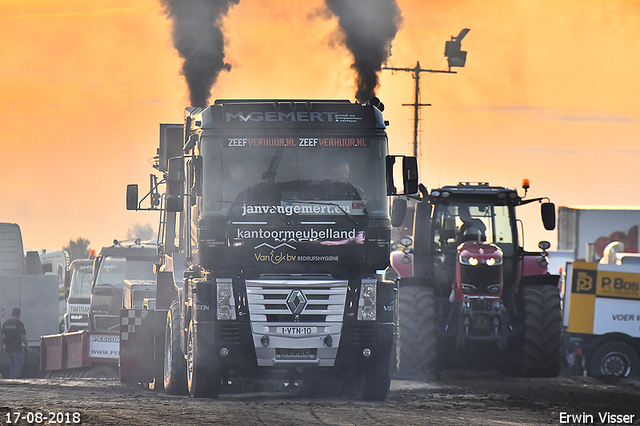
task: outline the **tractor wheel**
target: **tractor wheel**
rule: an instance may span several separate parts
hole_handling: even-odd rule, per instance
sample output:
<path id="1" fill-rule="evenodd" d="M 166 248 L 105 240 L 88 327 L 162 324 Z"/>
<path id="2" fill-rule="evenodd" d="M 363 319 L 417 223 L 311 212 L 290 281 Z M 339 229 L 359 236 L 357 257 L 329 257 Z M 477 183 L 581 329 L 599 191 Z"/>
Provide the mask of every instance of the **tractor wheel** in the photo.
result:
<path id="1" fill-rule="evenodd" d="M 187 390 L 186 381 L 186 364 L 183 353 L 180 347 L 180 322 L 178 301 L 174 300 L 171 305 L 167 315 L 165 330 L 163 380 L 164 378 L 164 388 L 166 393 L 174 395 L 185 395 Z"/>
<path id="2" fill-rule="evenodd" d="M 406 379 L 425 379 L 432 376 L 436 366 L 436 326 L 434 293 L 431 288 L 424 286 L 412 286 L 404 287 L 400 286 L 398 292 L 398 338 L 396 342 L 396 358 L 398 362 L 397 378 Z"/>
<path id="3" fill-rule="evenodd" d="M 596 348 L 591 357 L 588 373 L 593 376 L 602 375 L 609 375 L 619 377 L 636 377 L 640 375 L 640 357 L 637 351 L 633 347 L 626 343 L 621 341 L 614 340 L 603 343 Z"/>
<path id="4" fill-rule="evenodd" d="M 187 346 L 187 378 L 188 390 L 191 397 L 196 398 L 206 397 L 207 398 L 215 398 L 219 395 L 221 378 L 220 377 L 211 354 L 207 354 L 204 350 L 199 348 L 197 329 L 192 321 L 189 326 Z"/>
<path id="5" fill-rule="evenodd" d="M 559 290 L 554 286 L 541 285 L 524 287 L 523 298 L 525 318 L 525 325 L 524 344 L 522 350 L 522 375 L 532 377 L 555 377 L 559 375 L 560 371 L 562 321 Z"/>

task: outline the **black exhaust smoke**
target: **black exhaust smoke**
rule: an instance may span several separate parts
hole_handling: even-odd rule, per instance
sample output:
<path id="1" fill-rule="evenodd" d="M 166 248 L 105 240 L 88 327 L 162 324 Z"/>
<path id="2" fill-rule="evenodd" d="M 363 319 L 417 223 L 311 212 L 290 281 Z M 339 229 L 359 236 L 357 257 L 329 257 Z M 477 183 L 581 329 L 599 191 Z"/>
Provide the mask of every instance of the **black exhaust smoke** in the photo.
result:
<path id="1" fill-rule="evenodd" d="M 174 46 L 183 60 L 182 71 L 188 86 L 191 105 L 202 107 L 206 106 L 211 95 L 210 91 L 222 70 L 230 71 L 231 65 L 224 62 L 224 36 L 221 29 L 222 20 L 232 6 L 239 3 L 239 0 L 160 0 L 166 14 L 173 22 L 172 33 Z"/>
<path id="2" fill-rule="evenodd" d="M 352 67 L 357 73 L 356 80 L 357 86 L 356 99 L 361 102 L 365 102 L 375 95 L 375 91 L 378 85 L 378 74 L 389 55 L 391 42 L 394 38 L 402 21 L 400 10 L 395 0 L 325 0 L 329 12 L 338 18 L 340 28 L 344 37 L 344 43 L 353 55 L 354 60 Z"/>

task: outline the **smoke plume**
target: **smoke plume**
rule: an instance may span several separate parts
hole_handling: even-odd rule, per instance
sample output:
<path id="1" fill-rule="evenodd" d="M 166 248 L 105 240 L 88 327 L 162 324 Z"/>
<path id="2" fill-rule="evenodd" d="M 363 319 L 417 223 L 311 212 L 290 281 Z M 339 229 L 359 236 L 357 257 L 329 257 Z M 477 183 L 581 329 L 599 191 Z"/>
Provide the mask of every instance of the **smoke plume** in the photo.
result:
<path id="1" fill-rule="evenodd" d="M 395 0 L 325 0 L 328 10 L 338 18 L 340 28 L 344 37 L 344 43 L 354 57 L 352 68 L 357 72 L 356 81 L 357 86 L 356 99 L 363 103 L 374 96 L 378 83 L 378 73 L 388 58 L 391 41 L 394 39 L 402 20 L 400 10 Z"/>
<path id="2" fill-rule="evenodd" d="M 160 0 L 166 14 L 173 22 L 172 33 L 174 46 L 183 60 L 182 71 L 188 86 L 190 101 L 193 106 L 206 106 L 211 95 L 211 89 L 222 70 L 230 71 L 231 65 L 224 62 L 224 36 L 221 29 L 221 21 L 232 6 L 238 4 L 240 0 Z"/>

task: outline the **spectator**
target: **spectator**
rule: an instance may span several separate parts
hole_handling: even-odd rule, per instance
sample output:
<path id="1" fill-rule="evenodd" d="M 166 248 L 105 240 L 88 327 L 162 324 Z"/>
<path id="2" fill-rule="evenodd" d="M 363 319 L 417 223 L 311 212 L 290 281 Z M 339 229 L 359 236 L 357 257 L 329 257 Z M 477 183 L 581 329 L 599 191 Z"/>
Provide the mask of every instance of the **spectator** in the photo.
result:
<path id="1" fill-rule="evenodd" d="M 28 343 L 26 337 L 26 330 L 24 325 L 20 319 L 21 312 L 19 308 L 14 308 L 12 312 L 12 318 L 5 321 L 2 325 L 0 335 L 0 350 L 7 353 L 10 364 L 10 368 L 9 379 L 21 378 L 22 369 L 24 362 L 24 355 L 22 351 L 22 343 L 28 351 Z"/>

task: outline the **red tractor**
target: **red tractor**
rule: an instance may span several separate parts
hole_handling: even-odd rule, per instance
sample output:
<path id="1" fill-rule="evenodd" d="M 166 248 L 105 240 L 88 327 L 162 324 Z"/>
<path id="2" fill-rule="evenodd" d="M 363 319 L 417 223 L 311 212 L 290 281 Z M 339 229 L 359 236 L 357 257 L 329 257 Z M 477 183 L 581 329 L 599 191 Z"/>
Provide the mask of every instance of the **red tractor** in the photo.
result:
<path id="1" fill-rule="evenodd" d="M 525 251 L 515 214 L 516 206 L 540 201 L 542 219 L 546 230 L 555 229 L 555 206 L 545 198 L 524 199 L 514 190 L 482 183 L 462 183 L 430 191 L 421 186 L 421 196 L 415 208 L 413 241 L 403 238 L 401 243 L 405 248 L 392 254 L 391 263 L 398 277 L 398 313 L 399 337 L 395 345 L 398 377 L 427 377 L 435 371 L 446 369 L 496 369 L 504 374 L 543 377 L 558 376 L 560 368 L 562 319 L 558 284 L 560 276 L 547 273 L 547 249 L 551 246 L 546 240 L 539 243 L 540 252 Z M 392 219 L 394 227 L 404 220 L 406 200 L 398 199 L 394 204 Z M 412 265 L 412 273 L 408 274 L 406 265 Z"/>

